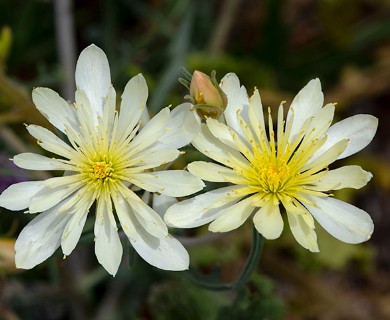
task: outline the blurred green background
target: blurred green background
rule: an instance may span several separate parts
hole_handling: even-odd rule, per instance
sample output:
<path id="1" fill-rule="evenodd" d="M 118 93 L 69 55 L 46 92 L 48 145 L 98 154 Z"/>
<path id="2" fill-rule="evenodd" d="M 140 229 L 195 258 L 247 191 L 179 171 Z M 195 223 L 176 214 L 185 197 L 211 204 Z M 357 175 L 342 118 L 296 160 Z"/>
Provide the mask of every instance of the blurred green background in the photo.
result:
<path id="1" fill-rule="evenodd" d="M 298 246 L 286 226 L 281 239 L 266 242 L 258 269 L 246 287 L 238 292 L 208 291 L 192 283 L 187 273 L 164 272 L 148 265 L 128 248 L 117 276 L 113 279 L 96 262 L 92 241 L 82 241 L 71 256 L 63 260 L 60 252 L 31 271 L 15 270 L 13 259 L 13 242 L 30 217 L 0 208 L 0 319 L 59 319 L 218 319 L 390 319 L 390 160 L 390 132 L 387 128 L 390 117 L 390 0 L 231 0 L 163 1 L 119 0 L 81 1 L 59 0 L 0 0 L 0 192 L 16 181 L 47 178 L 47 173 L 17 170 L 8 159 L 16 153 L 31 150 L 43 153 L 26 133 L 24 122 L 50 126 L 31 103 L 31 89 L 38 86 L 50 87 L 68 99 L 73 99 L 75 60 L 82 49 L 94 42 L 106 52 L 111 66 L 112 81 L 117 91 L 123 89 L 129 78 L 140 72 L 147 78 L 150 93 L 148 104 L 153 113 L 168 105 L 182 103 L 186 90 L 177 81 L 183 66 L 192 72 L 196 69 L 209 73 L 215 68 L 219 79 L 228 72 L 235 72 L 251 94 L 254 86 L 259 88 L 265 107 L 276 108 L 283 99 L 289 104 L 296 93 L 312 78 L 320 77 L 325 94 L 325 102 L 337 102 L 336 120 L 360 113 L 369 113 L 379 118 L 379 129 L 373 142 L 360 153 L 336 164 L 358 164 L 374 174 L 372 181 L 363 189 L 338 191 L 336 196 L 352 203 L 369 212 L 376 224 L 372 240 L 362 245 L 348 245 L 335 240 L 318 226 L 320 253 L 315 255 Z M 243 228 L 220 237 L 209 237 L 206 227 L 181 233 L 191 255 L 191 269 L 213 276 L 220 274 L 223 282 L 233 281 L 238 275 L 248 255 L 251 244 L 251 226 L 248 222 Z M 189 151 L 176 165 L 182 166 L 197 156 Z M 201 241 L 190 241 L 189 237 L 201 236 Z"/>

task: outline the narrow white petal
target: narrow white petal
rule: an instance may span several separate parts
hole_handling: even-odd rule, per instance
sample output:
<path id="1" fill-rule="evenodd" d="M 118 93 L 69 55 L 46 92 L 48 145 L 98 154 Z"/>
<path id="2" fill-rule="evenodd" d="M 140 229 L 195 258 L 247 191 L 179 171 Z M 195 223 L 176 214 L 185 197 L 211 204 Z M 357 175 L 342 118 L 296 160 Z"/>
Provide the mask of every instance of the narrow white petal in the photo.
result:
<path id="1" fill-rule="evenodd" d="M 64 164 L 58 160 L 46 157 L 38 154 L 30 153 L 22 153 L 13 157 L 13 161 L 18 167 L 31 170 L 64 170 Z"/>
<path id="2" fill-rule="evenodd" d="M 287 116 L 287 122 L 293 121 L 290 134 L 288 138 L 290 142 L 294 140 L 301 129 L 303 125 L 307 119 L 313 116 L 321 109 L 323 105 L 324 97 L 321 88 L 321 84 L 319 79 L 313 79 L 302 89 L 299 92 L 293 100 L 289 109 Z"/>
<path id="3" fill-rule="evenodd" d="M 134 214 L 129 204 L 121 196 L 117 195 L 113 195 L 112 199 L 113 199 L 114 204 L 117 216 L 118 216 L 120 224 L 127 237 L 133 240 L 136 240 L 138 236 L 134 225 L 134 218 L 135 220 Z"/>
<path id="4" fill-rule="evenodd" d="M 30 181 L 26 182 L 22 182 L 14 184 L 10 186 L 5 190 L 4 190 L 0 196 L 0 206 L 10 210 L 15 210 L 13 211 L 22 210 L 28 208 L 30 204 L 31 200 L 38 192 L 44 188 L 42 181 Z"/>
<path id="5" fill-rule="evenodd" d="M 34 125 L 28 125 L 27 128 L 28 132 L 35 138 L 37 139 L 40 146 L 46 150 L 69 159 L 75 151 L 67 144 L 50 131 L 42 127 Z"/>
<path id="6" fill-rule="evenodd" d="M 251 197 L 240 201 L 239 202 L 224 209 L 220 212 L 218 217 L 209 225 L 209 230 L 213 232 L 227 232 L 236 229 L 242 225 L 247 219 L 253 211 L 254 208 Z"/>
<path id="7" fill-rule="evenodd" d="M 283 230 L 284 223 L 280 212 L 279 205 L 275 205 L 273 201 L 269 201 L 263 205 L 256 213 L 253 219 L 254 224 L 258 232 L 264 236 L 268 240 L 279 238 Z"/>
<path id="8" fill-rule="evenodd" d="M 186 250 L 179 241 L 174 238 L 169 234 L 158 238 L 152 236 L 140 226 L 137 227 L 138 236 L 136 241 L 130 240 L 131 243 L 139 255 L 147 262 L 153 266 L 164 270 L 177 271 L 187 270 L 189 266 L 189 256 Z"/>
<path id="9" fill-rule="evenodd" d="M 184 228 L 191 228 L 200 226 L 208 223 L 212 221 L 222 213 L 222 210 L 226 208 L 244 196 L 238 197 L 234 191 L 243 188 L 239 186 L 230 186 L 210 191 L 192 198 L 175 204 L 168 209 L 164 217 L 166 223 L 170 226 Z"/>
<path id="10" fill-rule="evenodd" d="M 88 214 L 90 203 L 84 205 L 80 207 L 79 210 L 71 214 L 71 219 L 67 224 L 62 235 L 61 246 L 64 255 L 70 255 L 76 246 L 81 236 Z"/>
<path id="11" fill-rule="evenodd" d="M 308 130 L 308 132 L 311 132 L 311 139 L 318 139 L 322 137 L 326 132 L 329 128 L 332 122 L 334 116 L 335 106 L 334 104 L 327 104 L 316 113 L 312 121 Z"/>
<path id="12" fill-rule="evenodd" d="M 300 245 L 312 252 L 319 252 L 317 241 L 317 236 L 313 228 L 311 228 L 305 220 L 304 214 L 298 214 L 291 212 L 287 209 L 287 214 L 289 225 L 294 237 Z M 310 216 L 307 212 L 306 214 Z"/>
<path id="13" fill-rule="evenodd" d="M 199 133 L 200 127 L 200 118 L 193 109 L 192 111 L 192 105 L 189 103 L 185 103 L 176 107 L 172 110 L 170 115 L 170 119 L 167 124 L 167 129 L 161 137 L 158 142 L 166 148 L 180 148 L 190 143 L 195 137 Z"/>
<path id="14" fill-rule="evenodd" d="M 65 213 L 58 213 L 56 207 L 40 214 L 30 222 L 27 225 L 20 234 L 15 244 L 15 253 L 16 251 L 15 261 L 17 268 L 30 269 L 44 261 L 54 253 L 60 245 L 61 241 L 61 236 L 65 227 L 71 216 Z"/>
<path id="15" fill-rule="evenodd" d="M 162 194 L 154 193 L 153 195 L 152 204 L 152 208 L 162 217 L 164 216 L 169 207 L 178 202 L 178 200 L 174 197 L 167 196 Z"/>
<path id="16" fill-rule="evenodd" d="M 316 206 L 311 206 L 304 204 L 307 208 L 325 230 L 327 230 L 331 235 L 340 240 L 347 243 L 360 243 L 368 240 L 372 236 L 374 225 L 372 219 L 366 212 L 354 206 L 342 201 L 328 197 L 328 198 L 313 197 L 313 202 L 315 200 Z"/>
<path id="17" fill-rule="evenodd" d="M 79 189 L 81 185 L 80 181 L 79 183 L 67 184 L 52 189 L 47 187 L 42 189 L 33 196 L 30 203 L 29 208 L 30 213 L 42 212 L 51 208 Z M 65 176 L 64 181 L 66 177 Z M 60 180 L 60 178 L 57 179 Z"/>
<path id="18" fill-rule="evenodd" d="M 189 195 L 199 191 L 205 186 L 201 179 L 184 170 L 165 170 L 167 171 L 154 172 L 150 172 L 134 174 L 133 173 L 131 182 L 136 185 L 145 190 L 152 192 L 158 192 L 165 195 L 169 196 L 178 197 Z"/>
<path id="19" fill-rule="evenodd" d="M 35 88 L 32 93 L 32 97 L 33 101 L 40 113 L 44 115 L 54 126 L 63 132 L 65 132 L 65 127 L 77 128 L 77 123 L 75 119 L 74 112 L 69 104 L 54 91 L 48 88 Z"/>
<path id="20" fill-rule="evenodd" d="M 222 142 L 228 146 L 232 148 L 237 149 L 237 147 L 235 141 L 234 141 L 232 136 L 232 132 L 229 128 L 229 127 L 222 123 L 214 119 L 210 118 L 206 120 L 207 125 L 211 133 Z"/>
<path id="21" fill-rule="evenodd" d="M 315 189 L 324 191 L 333 190 L 337 190 L 345 188 L 350 188 L 359 189 L 366 185 L 370 181 L 372 177 L 371 173 L 364 170 L 359 166 L 352 165 L 350 166 L 346 166 L 333 170 L 331 170 L 324 174 L 316 184 Z"/>
<path id="22" fill-rule="evenodd" d="M 240 82 L 236 74 L 232 73 L 226 74 L 221 81 L 220 86 L 223 91 L 226 95 L 228 101 L 227 106 L 224 112 L 224 115 L 228 126 L 238 133 L 241 137 L 245 136 L 242 131 L 241 127 L 237 118 L 237 115 L 240 111 L 242 116 L 247 123 L 249 122 L 248 111 L 248 103 L 249 105 L 248 96 L 246 90 L 244 86 L 240 86 Z"/>
<path id="23" fill-rule="evenodd" d="M 187 165 L 188 170 L 194 175 L 204 180 L 214 182 L 228 182 L 225 177 L 227 175 L 232 175 L 236 172 L 231 169 L 214 163 L 202 161 L 195 161 Z"/>
<path id="24" fill-rule="evenodd" d="M 132 131 L 139 121 L 144 110 L 146 106 L 146 102 L 148 97 L 148 88 L 145 79 L 142 74 L 138 74 L 129 80 L 125 87 L 122 97 L 120 111 L 119 115 L 118 132 L 118 136 L 121 136 Z"/>
<path id="25" fill-rule="evenodd" d="M 135 164 L 134 168 L 139 168 L 141 171 L 145 169 L 156 168 L 161 165 L 166 164 L 176 159 L 180 155 L 180 151 L 176 149 L 161 149 L 157 149 L 153 146 L 136 154 L 132 160 L 135 158 L 139 158 L 139 162 Z M 157 147 L 157 148 L 161 148 L 161 145 Z"/>
<path id="26" fill-rule="evenodd" d="M 97 216 L 95 223 L 95 253 L 98 260 L 101 265 L 106 269 L 108 273 L 114 276 L 117 272 L 122 258 L 123 250 L 117 230 L 110 221 L 109 217 L 106 216 L 102 219 Z"/>
<path id="27" fill-rule="evenodd" d="M 233 167 L 232 158 L 236 159 L 244 164 L 244 165 L 249 163 L 244 156 L 238 151 L 226 145 L 212 135 L 206 124 L 202 124 L 201 129 L 199 133 L 192 143 L 195 148 L 202 153 L 212 159 L 229 167 Z"/>
<path id="28" fill-rule="evenodd" d="M 107 58 L 104 52 L 98 47 L 94 45 L 90 45 L 81 52 L 77 62 L 75 76 L 77 88 L 84 90 L 87 96 L 94 114 L 96 116 L 98 115 L 103 116 L 103 107 L 106 95 L 109 89 L 111 82 L 110 71 Z"/>
<path id="29" fill-rule="evenodd" d="M 121 193 L 122 197 L 127 201 L 135 215 L 136 219 L 143 228 L 152 235 L 156 237 L 164 236 L 168 234 L 168 230 L 166 225 L 160 216 L 151 208 L 146 204 L 136 195 L 132 191 L 127 188 L 122 188 Z"/>
<path id="30" fill-rule="evenodd" d="M 167 129 L 166 126 L 170 116 L 170 112 L 168 108 L 164 108 L 156 115 L 155 115 L 129 144 L 130 149 L 134 152 L 146 149 L 158 140 L 164 133 Z"/>
<path id="31" fill-rule="evenodd" d="M 259 92 L 256 88 L 253 94 L 250 98 L 249 101 L 249 107 L 248 112 L 249 118 L 249 122 L 251 125 L 254 136 L 258 138 L 262 135 L 260 133 L 261 131 L 265 132 L 266 130 L 265 126 L 263 109 L 261 100 Z"/>
<path id="32" fill-rule="evenodd" d="M 349 141 L 347 146 L 343 153 L 337 159 L 341 159 L 349 156 L 361 150 L 371 142 L 376 132 L 378 124 L 378 118 L 365 114 L 359 114 L 343 120 L 332 125 L 326 133 L 328 137 L 325 144 L 318 150 L 314 156 L 315 157 L 319 156 L 324 150 L 326 150 L 338 142 L 344 139 L 348 139 Z"/>

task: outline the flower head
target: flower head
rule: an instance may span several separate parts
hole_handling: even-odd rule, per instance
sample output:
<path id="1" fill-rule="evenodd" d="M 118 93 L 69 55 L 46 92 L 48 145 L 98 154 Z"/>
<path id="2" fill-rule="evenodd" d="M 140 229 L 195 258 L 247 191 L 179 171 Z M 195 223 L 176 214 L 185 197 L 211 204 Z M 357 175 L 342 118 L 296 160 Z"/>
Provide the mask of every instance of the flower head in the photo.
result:
<path id="1" fill-rule="evenodd" d="M 226 125 L 211 118 L 204 123 L 199 134 L 192 143 L 198 150 L 217 163 L 198 161 L 189 164 L 188 168 L 190 172 L 206 181 L 230 183 L 230 185 L 198 196 L 174 205 L 166 212 L 165 221 L 170 225 L 178 227 L 194 227 L 211 222 L 208 229 L 215 232 L 224 232 L 239 228 L 253 212 L 253 222 L 258 231 L 267 239 L 279 238 L 284 226 L 280 208 L 284 206 L 290 227 L 296 240 L 304 247 L 315 252 L 318 248 L 313 217 L 331 234 L 339 240 L 349 243 L 359 243 L 369 239 L 373 231 L 373 223 L 369 215 L 361 209 L 334 198 L 331 191 L 345 188 L 362 188 L 373 176 L 358 166 L 345 166 L 337 169 L 329 170 L 328 166 L 338 159 L 344 158 L 362 149 L 372 140 L 377 128 L 377 119 L 369 115 L 356 115 L 332 125 L 335 107 L 333 103 L 323 106 L 323 96 L 319 79 L 312 80 L 300 91 L 291 104 L 285 121 L 283 102 L 279 107 L 275 131 L 270 109 L 268 109 L 268 122 L 264 118 L 259 92 L 255 89 L 254 94 L 248 99 L 245 88 L 240 86 L 238 78 L 233 74 L 228 74 L 222 81 L 221 86 L 228 98 L 228 105 L 225 112 Z"/>
<path id="2" fill-rule="evenodd" d="M 176 159 L 180 153 L 178 148 L 188 144 L 198 131 L 199 121 L 190 110 L 191 104 L 183 104 L 171 111 L 166 107 L 141 128 L 140 118 L 146 110 L 148 90 L 144 77 L 140 74 L 132 78 L 125 87 L 122 97 L 119 114 L 116 110 L 116 95 L 111 83 L 108 61 L 103 51 L 92 44 L 81 53 L 77 63 L 75 104 L 70 105 L 55 92 L 46 88 L 33 89 L 33 101 L 41 113 L 66 136 L 68 142 L 63 141 L 47 129 L 34 125 L 26 126 L 29 133 L 36 138 L 41 147 L 59 156 L 51 158 L 32 153 L 19 154 L 12 159 L 18 167 L 33 170 L 63 170 L 65 175 L 42 181 L 33 181 L 18 183 L 11 186 L 0 195 L 0 205 L 11 210 L 22 210 L 28 208 L 29 213 L 42 212 L 25 227 L 18 238 L 15 246 L 17 267 L 29 269 L 47 259 L 61 245 L 64 255 L 70 255 L 78 242 L 90 209 L 96 202 L 96 215 L 94 228 L 96 256 L 105 269 L 113 275 L 117 272 L 123 251 L 118 231 L 116 217 L 135 250 L 149 263 L 162 269 L 181 270 L 188 268 L 188 254 L 182 245 L 170 235 L 162 218 L 132 190 L 140 189 L 168 196 L 183 196 L 202 190 L 204 183 L 184 170 L 158 171 L 160 166 Z"/>

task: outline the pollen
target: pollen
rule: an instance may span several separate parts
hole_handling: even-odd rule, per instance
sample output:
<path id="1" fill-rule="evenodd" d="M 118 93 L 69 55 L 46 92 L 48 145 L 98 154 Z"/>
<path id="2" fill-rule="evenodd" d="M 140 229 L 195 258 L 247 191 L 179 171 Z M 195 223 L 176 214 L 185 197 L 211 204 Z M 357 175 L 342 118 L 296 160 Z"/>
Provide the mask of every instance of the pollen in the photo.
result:
<path id="1" fill-rule="evenodd" d="M 92 165 L 92 170 L 91 177 L 95 179 L 99 179 L 103 180 L 111 176 L 113 171 L 114 171 L 111 162 L 102 161 L 98 161 L 96 162 L 92 162 L 91 167 Z"/>

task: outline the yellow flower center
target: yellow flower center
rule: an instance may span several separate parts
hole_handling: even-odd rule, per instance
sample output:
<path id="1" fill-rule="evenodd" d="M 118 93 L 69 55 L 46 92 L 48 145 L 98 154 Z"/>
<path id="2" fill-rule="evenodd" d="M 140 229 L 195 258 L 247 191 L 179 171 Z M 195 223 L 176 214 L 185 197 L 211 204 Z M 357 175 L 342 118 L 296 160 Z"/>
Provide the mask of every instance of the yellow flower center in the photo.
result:
<path id="1" fill-rule="evenodd" d="M 289 177 L 290 172 L 289 168 L 283 160 L 279 161 L 276 159 L 272 162 L 268 162 L 263 159 L 257 159 L 257 161 L 252 164 L 254 168 L 256 177 L 255 178 L 258 182 L 264 191 L 268 193 L 275 193 L 283 190 L 285 183 Z"/>
<path id="2" fill-rule="evenodd" d="M 98 161 L 96 162 L 92 162 L 91 167 L 92 165 L 92 170 L 91 177 L 95 179 L 102 179 L 102 180 L 112 175 L 112 173 L 114 170 L 111 162 L 102 161 Z"/>

